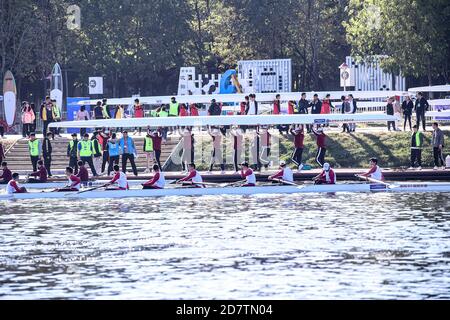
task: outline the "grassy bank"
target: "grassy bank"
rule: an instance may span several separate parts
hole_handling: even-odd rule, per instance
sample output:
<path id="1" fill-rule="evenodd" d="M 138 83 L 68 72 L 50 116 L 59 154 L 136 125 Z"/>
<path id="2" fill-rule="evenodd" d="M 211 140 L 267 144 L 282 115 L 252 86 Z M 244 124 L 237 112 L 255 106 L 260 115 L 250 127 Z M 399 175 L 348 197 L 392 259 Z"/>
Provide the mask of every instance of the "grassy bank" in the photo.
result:
<path id="1" fill-rule="evenodd" d="M 332 164 L 335 168 L 359 168 L 368 166 L 368 159 L 371 157 L 378 157 L 381 166 L 394 168 L 409 167 L 411 132 L 361 133 L 357 132 L 352 134 L 342 133 L 328 133 L 326 160 Z M 207 170 L 210 157 L 211 147 L 211 140 L 207 137 L 198 140 L 196 146 L 196 162 L 201 170 Z M 305 138 L 305 146 L 303 155 L 304 163 L 312 165 L 313 168 L 318 167 L 315 158 L 317 149 L 315 140 L 313 135 L 307 134 Z M 423 167 L 429 167 L 433 166 L 433 156 L 431 144 L 432 132 L 425 132 L 424 147 L 422 154 Z M 280 137 L 279 143 L 280 153 L 280 158 L 290 163 L 290 159 L 293 149 L 292 137 L 290 135 L 286 137 Z M 224 153 L 230 158 L 231 148 L 227 145 L 224 149 Z M 444 132 L 447 145 L 450 145 L 450 132 Z M 444 150 L 444 157 L 450 154 L 450 148 L 446 147 Z M 201 152 L 203 155 L 203 162 L 198 161 Z M 275 141 L 271 147 L 278 148 L 278 143 Z M 227 170 L 232 170 L 232 165 L 226 164 Z M 247 142 L 251 139 L 248 135 Z M 224 139 L 227 143 L 229 139 Z"/>

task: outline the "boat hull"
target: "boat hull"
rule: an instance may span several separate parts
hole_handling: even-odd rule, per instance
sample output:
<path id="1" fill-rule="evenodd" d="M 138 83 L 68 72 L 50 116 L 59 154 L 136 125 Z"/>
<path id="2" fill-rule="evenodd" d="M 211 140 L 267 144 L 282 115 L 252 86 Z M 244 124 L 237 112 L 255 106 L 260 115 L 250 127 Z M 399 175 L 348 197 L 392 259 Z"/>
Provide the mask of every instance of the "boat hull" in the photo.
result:
<path id="1" fill-rule="evenodd" d="M 380 184 L 349 184 L 327 185 L 280 186 L 235 187 L 211 188 L 177 188 L 154 190 L 133 189 L 125 191 L 93 191 L 81 193 L 76 193 L 39 192 L 8 195 L 0 195 L 0 200 L 25 199 L 107 199 L 134 198 L 144 198 L 174 196 L 196 196 L 219 195 L 245 195 L 268 194 L 290 194 L 313 193 L 329 193 L 380 192 L 450 192 L 450 184 L 444 183 L 404 183 L 390 187 Z"/>

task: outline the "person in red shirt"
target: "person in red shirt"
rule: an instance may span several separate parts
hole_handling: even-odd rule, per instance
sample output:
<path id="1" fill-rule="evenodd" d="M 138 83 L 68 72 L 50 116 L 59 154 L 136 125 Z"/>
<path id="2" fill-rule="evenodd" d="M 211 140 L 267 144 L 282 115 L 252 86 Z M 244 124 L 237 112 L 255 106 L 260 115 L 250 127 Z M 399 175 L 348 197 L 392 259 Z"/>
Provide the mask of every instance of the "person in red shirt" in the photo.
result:
<path id="1" fill-rule="evenodd" d="M 113 169 L 114 169 L 114 174 L 115 172 L 113 179 L 108 183 L 104 186 L 109 187 L 105 190 L 129 190 L 129 186 L 126 175 L 125 173 L 121 171 L 119 165 L 115 165 Z M 109 186 L 113 185 L 116 184 L 116 186 L 110 187 Z"/>
<path id="2" fill-rule="evenodd" d="M 191 186 L 195 188 L 203 188 L 206 186 L 203 184 L 203 180 L 201 176 L 196 169 L 196 167 L 194 163 L 190 163 L 188 167 L 188 175 L 185 177 L 177 181 L 176 183 L 183 183 L 183 186 Z M 186 183 L 186 182 L 190 182 L 191 183 Z"/>
<path id="3" fill-rule="evenodd" d="M 321 114 L 329 114 L 331 113 L 331 109 L 334 109 L 330 97 L 332 96 L 329 94 L 327 94 L 325 99 L 322 100 L 322 103 Z"/>
<path id="4" fill-rule="evenodd" d="M 240 115 L 245 115 L 245 111 L 246 109 L 249 104 L 249 96 L 245 96 L 245 101 L 240 103 Z"/>
<path id="5" fill-rule="evenodd" d="M 0 163 L 2 163 L 4 158 L 5 158 L 5 154 L 2 142 L 0 140 Z M 1 124 L 0 123 L 0 127 L 3 128 Z"/>
<path id="6" fill-rule="evenodd" d="M 298 172 L 302 171 L 303 165 L 302 160 L 302 156 L 304 148 L 304 129 L 303 125 L 301 125 L 297 127 L 293 126 L 290 130 L 290 134 L 294 136 L 294 146 L 295 148 L 291 158 L 294 163 L 298 166 Z"/>
<path id="7" fill-rule="evenodd" d="M 335 184 L 336 182 L 336 176 L 334 171 L 331 167 L 329 163 L 324 163 L 322 172 L 317 176 L 313 178 L 313 181 L 317 184 Z"/>
<path id="8" fill-rule="evenodd" d="M 271 112 L 275 115 L 277 115 L 281 114 L 281 107 L 280 94 L 278 94 L 277 93 L 276 98 L 273 104 L 273 112 Z"/>
<path id="9" fill-rule="evenodd" d="M 190 116 L 199 116 L 199 113 L 197 104 L 193 103 L 191 104 L 189 104 Z"/>
<path id="10" fill-rule="evenodd" d="M 11 179 L 12 181 L 12 174 L 11 170 L 7 167 L 7 162 L 3 162 L 1 163 L 2 167 L 2 173 L 0 176 L 0 184 L 8 184 Z"/>
<path id="11" fill-rule="evenodd" d="M 295 105 L 294 101 L 289 101 L 288 104 L 288 114 L 293 114 L 297 113 L 295 111 Z"/>
<path id="12" fill-rule="evenodd" d="M 325 161 L 326 147 L 326 137 L 327 137 L 323 131 L 323 127 L 319 127 L 318 129 L 311 128 L 313 133 L 316 137 L 316 141 L 318 148 L 318 150 L 316 156 L 316 161 L 322 168 Z"/>
<path id="13" fill-rule="evenodd" d="M 67 167 L 65 173 L 68 179 L 68 184 L 66 187 L 59 189 L 54 190 L 54 192 L 76 192 L 80 190 L 81 184 L 81 179 L 73 174 L 73 168 L 69 167 Z"/>
<path id="14" fill-rule="evenodd" d="M 155 164 L 153 167 L 154 172 L 154 176 L 147 182 L 143 184 L 142 183 L 143 189 L 163 189 L 165 186 L 165 181 L 164 174 L 160 171 L 160 167 L 159 166 Z"/>
<path id="15" fill-rule="evenodd" d="M 250 168 L 248 163 L 246 162 L 245 162 L 241 164 L 241 177 L 246 180 L 245 181 L 246 183 L 241 187 L 252 187 L 256 186 L 256 177 L 252 169 Z"/>
<path id="16" fill-rule="evenodd" d="M 143 107 L 140 103 L 139 99 L 135 99 L 134 112 L 134 117 L 137 118 L 143 118 L 144 116 L 144 111 Z M 136 126 L 134 134 L 135 136 L 138 131 L 139 131 L 139 136 L 141 135 L 142 129 L 141 127 L 137 128 Z"/>
<path id="17" fill-rule="evenodd" d="M 80 178 L 81 182 L 86 187 L 89 181 L 89 173 L 83 161 L 78 161 L 79 171 L 76 177 Z"/>
<path id="18" fill-rule="evenodd" d="M 38 171 L 29 174 L 29 177 L 37 177 L 35 178 L 28 178 L 28 183 L 43 183 L 47 182 L 48 176 L 47 170 L 45 166 L 44 167 L 44 162 L 41 160 L 39 160 L 38 163 Z"/>
<path id="19" fill-rule="evenodd" d="M 182 105 L 181 103 L 179 115 L 180 117 L 184 117 L 189 116 L 186 104 L 183 103 Z"/>
<path id="20" fill-rule="evenodd" d="M 153 141 L 153 146 L 156 163 L 158 164 L 159 168 L 162 168 L 160 160 L 161 154 L 161 148 L 163 137 L 162 131 L 163 129 L 162 128 L 158 128 L 158 130 L 152 132 L 151 136 Z"/>

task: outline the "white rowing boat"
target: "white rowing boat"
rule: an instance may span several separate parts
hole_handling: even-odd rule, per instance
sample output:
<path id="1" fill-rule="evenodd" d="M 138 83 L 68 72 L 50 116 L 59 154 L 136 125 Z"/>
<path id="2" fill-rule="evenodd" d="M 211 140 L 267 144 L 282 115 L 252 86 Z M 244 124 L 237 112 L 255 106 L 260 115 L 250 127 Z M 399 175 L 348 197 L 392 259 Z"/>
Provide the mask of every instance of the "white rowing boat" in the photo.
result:
<path id="1" fill-rule="evenodd" d="M 397 117 L 388 115 L 381 113 L 362 113 L 360 114 L 306 114 L 284 115 L 252 115 L 242 116 L 238 115 L 222 116 L 175 117 L 130 118 L 118 119 L 88 120 L 90 121 L 76 121 L 54 122 L 49 125 L 53 128 L 88 128 L 103 127 L 107 128 L 136 127 L 162 127 L 185 126 L 209 126 L 240 125 L 272 125 L 305 124 L 324 124 L 340 122 L 349 123 L 397 121 Z"/>
<path id="2" fill-rule="evenodd" d="M 7 194 L 0 195 L 0 200 L 29 199 L 109 199 L 132 198 L 144 198 L 174 196 L 195 196 L 218 195 L 246 195 L 269 194 L 333 193 L 340 192 L 348 193 L 353 192 L 400 192 L 404 193 L 409 192 L 450 192 L 450 183 L 400 183 L 387 185 L 373 183 L 371 184 L 347 184 L 325 185 L 273 186 L 239 187 L 222 187 L 200 188 L 171 188 L 156 190 L 151 190 L 133 189 L 125 191 L 90 191 L 82 193 L 72 192 L 32 192 L 28 193 L 7 195 Z"/>

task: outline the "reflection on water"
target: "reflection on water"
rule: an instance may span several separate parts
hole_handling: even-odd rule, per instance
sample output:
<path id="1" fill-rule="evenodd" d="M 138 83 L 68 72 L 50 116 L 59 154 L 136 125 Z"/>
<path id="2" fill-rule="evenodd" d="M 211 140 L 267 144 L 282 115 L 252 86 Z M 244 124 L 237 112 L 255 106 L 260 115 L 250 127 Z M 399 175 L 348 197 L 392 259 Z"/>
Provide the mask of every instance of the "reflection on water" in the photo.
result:
<path id="1" fill-rule="evenodd" d="M 339 194 L 335 195 L 234 196 L 189 198 L 132 199 L 107 201 L 102 200 L 5 202 L 0 204 L 0 298 L 48 299 L 52 298 L 181 299 L 359 299 L 450 298 L 450 194 Z"/>

